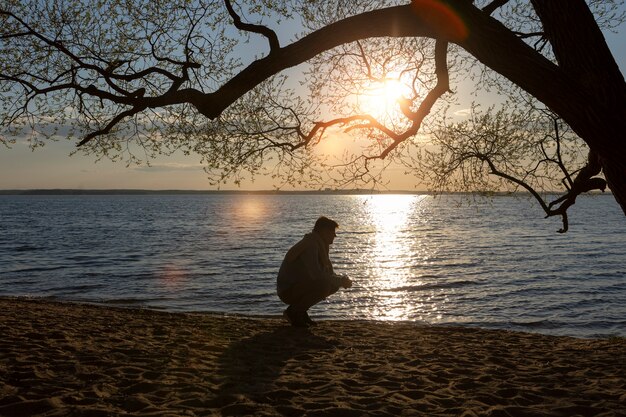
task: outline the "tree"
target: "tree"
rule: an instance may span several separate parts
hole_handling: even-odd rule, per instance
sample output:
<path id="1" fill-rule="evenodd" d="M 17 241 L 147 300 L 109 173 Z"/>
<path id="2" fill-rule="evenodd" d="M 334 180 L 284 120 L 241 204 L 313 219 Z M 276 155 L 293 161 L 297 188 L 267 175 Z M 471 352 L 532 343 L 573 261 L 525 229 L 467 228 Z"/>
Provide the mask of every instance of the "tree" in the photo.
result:
<path id="1" fill-rule="evenodd" d="M 428 177 L 441 189 L 466 190 L 479 186 L 482 190 L 501 190 L 510 187 L 527 191 L 537 200 L 547 216 L 562 216 L 563 226 L 558 232 L 563 233 L 568 230 L 567 210 L 581 193 L 593 190 L 605 191 L 606 181 L 589 171 L 593 163 L 588 160 L 580 161 L 580 157 L 587 149 L 579 138 L 551 112 L 526 106 L 523 110 L 488 109 L 485 113 L 473 107 L 469 119 L 459 123 L 448 124 L 433 133 L 434 150 L 425 152 L 425 157 L 418 160 L 416 169 L 424 177 Z M 568 191 L 548 203 L 538 190 L 557 189 L 561 185 Z"/>
<path id="2" fill-rule="evenodd" d="M 179 151 L 199 153 L 216 181 L 270 168 L 272 175 L 293 181 L 312 180 L 310 168 L 317 156 L 310 150 L 339 126 L 362 142 L 361 149 L 333 168 L 345 178 L 376 181 L 370 167 L 378 161 L 387 163 L 408 153 L 412 161 L 420 154 L 419 132 L 437 133 L 426 124 L 441 104 L 451 99 L 450 83 L 479 63 L 486 70 L 477 72 L 480 83 L 498 87 L 506 79 L 509 95 L 520 104 L 522 98 L 553 122 L 542 132 L 510 133 L 497 141 L 509 167 L 532 155 L 542 164 L 555 165 L 557 171 L 526 171 L 521 177 L 506 172 L 494 164 L 494 156 L 456 140 L 456 162 L 471 156 L 492 173 L 532 192 L 542 182 L 526 180 L 552 174 L 563 177 L 567 190 L 559 200 L 541 204 L 548 215 L 561 215 L 567 230 L 567 210 L 579 193 L 608 186 L 626 213 L 626 84 L 599 28 L 620 24 L 625 16 L 616 13 L 622 2 L 589 0 L 503 0 L 483 1 L 455 0 L 415 0 L 404 6 L 382 1 L 278 1 L 184 0 L 125 2 L 110 0 L 87 2 L 28 2 L 6 0 L 0 8 L 0 53 L 1 141 L 8 145 L 16 135 L 30 134 L 34 147 L 60 132 L 76 139 L 80 150 L 100 156 L 137 158 L 132 151 L 137 145 L 149 155 Z M 395 80 L 406 85 L 391 113 L 364 112 L 359 98 L 375 87 Z M 580 152 L 589 150 L 579 171 L 567 167 L 561 154 L 563 142 L 558 130 L 569 129 L 585 143 L 572 160 L 581 160 Z M 274 29 L 277 20 L 301 19 L 306 32 L 290 44 L 281 40 Z M 266 52 L 246 63 L 232 49 L 254 36 L 267 41 Z M 305 80 L 310 90 L 309 101 L 299 89 L 290 88 L 284 71 L 303 63 L 310 64 Z M 512 141 L 542 145 L 552 129 L 557 153 L 518 152 Z M 487 129 L 494 116 L 499 123 L 518 123 L 520 116 L 499 114 L 478 119 Z M 451 167 L 431 163 L 435 177 Z M 430 150 L 422 161 L 445 161 Z M 456 131 L 464 134 L 481 129 L 467 125 Z"/>

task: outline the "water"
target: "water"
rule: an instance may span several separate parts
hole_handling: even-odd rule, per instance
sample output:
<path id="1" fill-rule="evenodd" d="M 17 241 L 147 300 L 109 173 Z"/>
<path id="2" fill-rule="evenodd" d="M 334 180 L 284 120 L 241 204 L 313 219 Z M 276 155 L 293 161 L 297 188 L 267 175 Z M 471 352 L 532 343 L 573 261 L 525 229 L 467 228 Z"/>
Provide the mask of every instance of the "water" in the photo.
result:
<path id="1" fill-rule="evenodd" d="M 472 204 L 456 196 L 392 195 L 217 195 L 33 196 L 0 196 L 0 296 L 28 296 L 163 309 L 171 311 L 207 311 L 277 316 L 284 308 L 275 295 L 275 277 L 285 251 L 310 230 L 318 215 L 327 215 L 341 223 L 331 254 L 337 272 L 350 274 L 355 284 L 312 309 L 311 314 L 318 318 L 385 320 L 406 320 L 435 324 L 456 324 L 584 337 L 626 336 L 626 219 L 611 196 L 583 197 L 572 207 L 569 233 L 559 235 L 560 219 L 544 219 L 540 210 L 530 199 L 509 197 L 475 198 Z"/>

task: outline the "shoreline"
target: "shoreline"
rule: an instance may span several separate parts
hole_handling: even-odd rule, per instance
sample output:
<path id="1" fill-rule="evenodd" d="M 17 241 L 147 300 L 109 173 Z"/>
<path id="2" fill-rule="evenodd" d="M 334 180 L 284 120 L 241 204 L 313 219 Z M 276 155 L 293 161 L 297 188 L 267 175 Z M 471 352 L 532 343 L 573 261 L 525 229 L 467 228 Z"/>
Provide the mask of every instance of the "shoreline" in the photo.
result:
<path id="1" fill-rule="evenodd" d="M 120 309 L 134 311 L 151 311 L 172 314 L 195 315 L 215 317 L 237 318 L 255 320 L 282 320 L 282 308 L 273 313 L 264 312 L 260 313 L 251 313 L 231 311 L 184 309 L 178 309 L 169 307 L 144 304 L 137 300 L 129 301 L 77 299 L 54 296 L 26 295 L 0 295 L 0 301 L 5 300 L 27 301 L 76 305 L 83 305 L 106 308 Z M 626 339 L 626 335 L 616 331 L 612 331 L 603 333 L 554 331 L 532 329 L 534 326 L 523 326 L 518 323 L 512 323 L 508 326 L 499 326 L 492 323 L 469 322 L 446 322 L 440 323 L 406 319 L 398 320 L 391 320 L 371 318 L 361 318 L 357 319 L 327 316 L 317 317 L 315 313 L 311 313 L 314 320 L 321 320 L 327 322 L 348 322 L 402 324 L 426 327 L 437 327 L 467 329 L 477 329 L 494 331 L 527 333 L 541 336 L 558 337 L 567 337 L 585 340 Z"/>
<path id="2" fill-rule="evenodd" d="M 0 298 L 0 415 L 64 416 L 101 416 L 129 414 L 143 416 L 267 415 L 322 416 L 340 415 L 517 416 L 623 416 L 626 399 L 626 338 L 587 339 L 465 327 L 423 325 L 405 322 L 323 321 L 310 330 L 291 328 L 281 319 L 199 313 L 180 313 L 32 299 Z"/>

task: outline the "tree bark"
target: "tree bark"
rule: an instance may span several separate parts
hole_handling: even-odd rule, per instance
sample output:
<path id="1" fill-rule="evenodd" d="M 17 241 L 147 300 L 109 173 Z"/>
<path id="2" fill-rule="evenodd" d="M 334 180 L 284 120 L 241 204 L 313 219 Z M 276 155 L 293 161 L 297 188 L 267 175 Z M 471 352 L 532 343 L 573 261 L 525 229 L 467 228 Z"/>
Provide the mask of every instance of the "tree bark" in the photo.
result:
<path id="1" fill-rule="evenodd" d="M 580 127 L 580 134 L 592 149 L 599 152 L 599 159 L 609 186 L 623 210 L 626 214 L 626 122 L 626 82 L 606 43 L 605 39 L 588 7 L 583 0 L 532 0 L 533 5 L 543 24 L 545 34 L 551 45 L 559 65 L 577 81 L 577 88 L 586 89 L 596 102 L 581 103 L 581 114 L 578 120 L 584 120 L 587 125 Z M 584 111 L 586 106 L 601 106 L 604 111 Z"/>
<path id="2" fill-rule="evenodd" d="M 497 21 L 490 18 L 468 3 L 461 0 L 448 0 L 450 6 L 454 7 L 468 25 L 470 35 L 460 45 L 487 66 L 510 80 L 537 98 L 567 122 L 573 129 L 599 157 L 607 182 L 615 198 L 626 215 L 626 83 L 591 12 L 583 0 L 532 0 L 533 4 L 543 24 L 546 37 L 551 43 L 558 65 L 549 61 Z"/>

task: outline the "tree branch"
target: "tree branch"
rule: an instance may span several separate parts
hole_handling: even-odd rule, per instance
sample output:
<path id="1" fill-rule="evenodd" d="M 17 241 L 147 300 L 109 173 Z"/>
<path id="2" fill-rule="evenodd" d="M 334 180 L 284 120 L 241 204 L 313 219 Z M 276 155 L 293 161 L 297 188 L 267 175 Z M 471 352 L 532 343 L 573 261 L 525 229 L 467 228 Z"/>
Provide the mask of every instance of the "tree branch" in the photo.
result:
<path id="1" fill-rule="evenodd" d="M 575 204 L 576 199 L 580 194 L 594 190 L 600 190 L 604 192 L 607 186 L 606 180 L 595 176 L 601 173 L 601 168 L 597 154 L 590 150 L 587 163 L 580 171 L 572 183 L 571 187 L 567 193 L 561 197 L 553 201 L 549 205 L 549 209 L 548 216 L 553 215 L 559 215 L 565 213 L 569 207 Z M 552 207 L 560 203 L 558 208 L 552 210 Z"/>
<path id="2" fill-rule="evenodd" d="M 317 122 L 308 135 L 301 135 L 306 145 L 321 129 L 322 132 L 329 127 L 340 124 L 345 125 L 358 121 L 362 121 L 366 123 L 348 126 L 346 132 L 358 129 L 373 129 L 379 131 L 391 139 L 393 141 L 378 154 L 366 156 L 364 155 L 366 161 L 377 159 L 384 159 L 398 146 L 404 141 L 418 133 L 424 119 L 430 112 L 433 106 L 442 95 L 449 91 L 449 76 L 447 64 L 447 52 L 448 42 L 444 40 L 437 40 L 435 46 L 435 73 L 437 77 L 437 83 L 420 104 L 418 108 L 415 112 L 411 111 L 407 100 L 400 100 L 399 104 L 404 115 L 411 121 L 411 125 L 403 132 L 397 133 L 380 122 L 370 115 L 356 115 L 348 117 L 334 119 L 326 122 Z M 368 65 L 367 70 L 369 75 L 371 70 Z M 364 60 L 365 58 L 363 50 L 361 49 Z"/>
<path id="3" fill-rule="evenodd" d="M 270 54 L 277 52 L 280 48 L 279 40 L 275 32 L 266 26 L 253 24 L 242 22 L 241 18 L 235 11 L 232 5 L 230 0 L 224 0 L 224 2 L 229 14 L 233 20 L 235 27 L 243 31 L 261 34 L 267 38 L 269 43 L 270 49 Z"/>
<path id="4" fill-rule="evenodd" d="M 94 138 L 100 136 L 108 134 L 115 126 L 125 118 L 132 116 L 146 109 L 138 106 L 137 108 L 133 108 L 126 111 L 122 112 L 117 115 L 103 128 L 93 132 L 87 135 L 78 143 L 78 147 L 82 146 Z"/>
<path id="5" fill-rule="evenodd" d="M 192 104 L 197 107 L 200 112 L 211 119 L 218 117 L 222 111 L 243 95 L 274 74 L 307 61 L 323 52 L 330 50 L 337 46 L 368 38 L 390 36 L 400 37 L 407 36 L 423 36 L 435 38 L 437 34 L 436 30 L 413 13 L 410 5 L 405 5 L 376 10 L 349 17 L 338 22 L 330 24 L 267 56 L 252 63 L 213 93 L 199 94 L 189 91 L 181 91 L 181 94 L 193 94 Z M 180 101 L 174 95 L 173 101 Z"/>
<path id="6" fill-rule="evenodd" d="M 170 90 L 160 96 L 142 97 L 117 96 L 94 88 L 88 88 L 86 92 L 119 104 L 152 108 L 187 103 L 194 105 L 200 113 L 213 120 L 236 100 L 273 75 L 283 70 L 302 63 L 319 54 L 340 45 L 371 37 L 393 36 L 398 37 L 421 36 L 435 38 L 441 35 L 441 30 L 414 12 L 410 4 L 371 11 L 350 17 L 324 27 L 287 46 L 278 49 L 264 58 L 255 61 L 213 92 L 207 93 L 191 88 Z M 572 92 L 571 84 L 555 74 L 555 66 L 519 39 L 501 24 L 485 15 L 465 0 L 461 1 L 448 0 L 468 27 L 469 38 L 455 41 L 499 72 L 500 61 L 506 62 L 506 70 L 515 74 L 505 74 L 515 82 L 517 77 L 524 81 L 521 85 L 527 88 L 529 67 L 535 75 L 531 80 L 541 80 L 542 91 L 549 97 L 562 96 L 562 91 Z M 506 54 L 494 53 L 494 47 L 496 51 L 505 50 Z M 95 67 L 96 72 L 103 73 L 101 68 Z M 550 88 L 542 88 L 547 83 Z M 179 77 L 171 76 L 176 81 Z M 107 75 L 112 78 L 118 75 Z"/>
<path id="7" fill-rule="evenodd" d="M 154 97 L 122 97 L 88 87 L 86 92 L 102 99 L 125 105 L 153 108 L 186 103 L 192 104 L 202 114 L 213 120 L 235 101 L 273 75 L 304 62 L 321 53 L 340 45 L 372 37 L 412 37 L 419 36 L 437 38 L 443 32 L 414 12 L 412 4 L 375 10 L 346 18 L 315 31 L 288 46 L 276 49 L 266 57 L 255 61 L 213 92 L 205 93 L 193 88 L 172 90 Z M 578 82 L 527 44 L 503 25 L 466 0 L 442 0 L 467 28 L 468 37 L 454 41 L 486 65 L 532 94 L 561 116 L 582 137 L 586 137 L 589 129 L 584 121 L 578 121 L 580 113 L 579 103 L 584 102 L 594 103 L 593 109 L 600 114 L 607 104 L 599 103 L 583 88 L 577 88 Z M 612 144 L 609 134 L 596 140 L 594 146 L 605 155 L 609 155 Z M 118 75 L 102 74 L 104 70 L 96 66 L 93 70 L 114 80 Z M 492 7 L 500 3 L 492 2 Z M 229 0 L 226 4 L 232 6 Z"/>
<path id="8" fill-rule="evenodd" d="M 365 52 L 361 42 L 357 39 L 356 43 L 359 49 L 360 57 L 364 64 L 367 70 L 367 76 L 370 80 L 374 80 L 373 74 L 371 70 L 371 66 Z"/>

